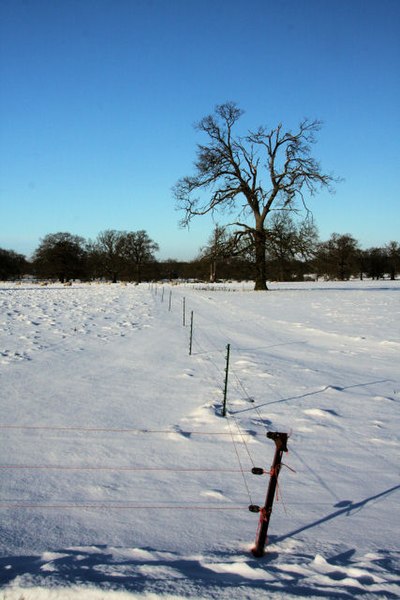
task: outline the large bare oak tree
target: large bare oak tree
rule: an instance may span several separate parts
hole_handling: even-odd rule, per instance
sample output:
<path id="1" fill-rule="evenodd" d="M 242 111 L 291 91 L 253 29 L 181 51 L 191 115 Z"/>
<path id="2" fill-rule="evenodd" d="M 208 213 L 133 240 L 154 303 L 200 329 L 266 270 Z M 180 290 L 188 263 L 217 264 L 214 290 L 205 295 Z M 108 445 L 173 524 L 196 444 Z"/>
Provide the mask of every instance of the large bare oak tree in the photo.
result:
<path id="1" fill-rule="evenodd" d="M 302 206 L 306 208 L 306 194 L 314 195 L 320 187 L 330 188 L 335 180 L 332 176 L 322 173 L 319 163 L 311 156 L 311 147 L 316 141 L 315 134 L 319 131 L 321 124 L 318 120 L 303 120 L 295 133 L 284 131 L 281 124 L 271 130 L 261 126 L 255 131 L 250 131 L 244 136 L 234 135 L 233 128 L 244 112 L 233 101 L 216 106 L 214 114 L 203 118 L 195 127 L 209 138 L 206 144 L 198 144 L 194 175 L 181 178 L 173 188 L 178 208 L 185 212 L 181 224 L 188 226 L 192 217 L 218 211 L 235 213 L 237 220 L 232 224 L 239 228 L 236 233 L 237 240 L 242 242 L 246 237 L 251 246 L 256 268 L 255 290 L 266 290 L 266 219 L 271 210 L 295 211 Z"/>

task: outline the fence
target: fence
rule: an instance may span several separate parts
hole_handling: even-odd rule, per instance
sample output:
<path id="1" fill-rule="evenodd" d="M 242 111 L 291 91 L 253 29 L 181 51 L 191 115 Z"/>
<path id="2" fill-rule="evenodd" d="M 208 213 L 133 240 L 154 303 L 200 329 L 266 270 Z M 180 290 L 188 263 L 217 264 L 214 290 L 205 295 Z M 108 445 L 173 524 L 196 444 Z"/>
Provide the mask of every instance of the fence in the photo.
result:
<path id="1" fill-rule="evenodd" d="M 216 474 L 220 476 L 239 477 L 243 494 L 248 502 L 223 503 L 173 502 L 92 502 L 85 498 L 81 498 L 73 502 L 53 501 L 22 500 L 18 499 L 0 501 L 0 509 L 57 509 L 61 510 L 76 509 L 99 510 L 107 509 L 116 510 L 147 510 L 246 511 L 255 506 L 249 484 L 250 475 L 271 475 L 270 471 L 258 466 L 250 449 L 249 440 L 256 435 L 265 435 L 267 427 L 260 434 L 243 430 L 241 424 L 234 411 L 229 410 L 228 374 L 232 375 L 234 385 L 245 401 L 249 403 L 258 416 L 260 425 L 265 422 L 259 410 L 237 373 L 229 367 L 230 344 L 221 349 L 212 348 L 213 343 L 206 335 L 202 336 L 195 329 L 194 311 L 190 310 L 189 356 L 199 351 L 207 358 L 207 374 L 212 373 L 217 386 L 221 389 L 221 407 L 216 407 L 216 414 L 224 417 L 228 431 L 204 431 L 192 430 L 115 428 L 97 427 L 47 426 L 38 424 L 26 425 L 0 425 L 0 429 L 4 432 L 44 436 L 50 433 L 53 437 L 63 432 L 88 436 L 105 434 L 116 436 L 163 436 L 180 435 L 184 437 L 202 437 L 227 440 L 234 453 L 225 459 L 229 465 L 224 468 L 215 468 L 207 465 L 187 466 L 132 464 L 76 464 L 43 462 L 39 463 L 20 463 L 0 464 L 0 473 L 55 472 L 88 472 L 93 473 L 115 472 L 132 475 L 143 473 L 152 474 L 175 473 L 182 479 L 185 475 Z M 187 304 L 185 296 L 182 302 L 182 324 L 185 332 L 189 321 L 186 317 Z M 153 286 L 151 290 L 160 302 L 164 303 L 165 291 Z M 172 312 L 174 305 L 173 293 L 170 288 L 168 296 L 168 313 Z M 265 450 L 265 460 L 270 450 L 266 445 Z M 232 465 L 232 455 L 236 464 Z"/>

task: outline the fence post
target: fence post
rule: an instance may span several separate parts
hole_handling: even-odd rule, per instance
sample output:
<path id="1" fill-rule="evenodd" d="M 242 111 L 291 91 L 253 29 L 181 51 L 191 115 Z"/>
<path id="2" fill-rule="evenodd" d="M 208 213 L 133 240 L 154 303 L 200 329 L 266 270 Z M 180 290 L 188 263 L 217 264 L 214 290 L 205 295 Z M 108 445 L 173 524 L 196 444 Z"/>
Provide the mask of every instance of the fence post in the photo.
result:
<path id="1" fill-rule="evenodd" d="M 225 380 L 224 387 L 223 406 L 222 411 L 222 416 L 225 417 L 226 415 L 226 404 L 227 398 L 228 376 L 229 371 L 230 349 L 230 344 L 227 344 L 226 348 L 227 352 L 226 357 Z"/>
<path id="2" fill-rule="evenodd" d="M 281 466 L 281 461 L 283 452 L 288 452 L 287 445 L 288 434 L 280 432 L 268 432 L 266 437 L 275 441 L 276 447 L 273 463 L 270 472 L 270 478 L 264 507 L 260 507 L 252 505 L 248 508 L 252 512 L 259 512 L 260 516 L 259 525 L 256 538 L 255 545 L 252 549 L 252 554 L 256 557 L 261 557 L 264 555 L 269 523 L 272 512 L 272 508 L 280 470 Z"/>
<path id="3" fill-rule="evenodd" d="M 164 285 L 162 288 L 162 294 L 161 301 L 163 304 L 164 300 Z"/>
<path id="4" fill-rule="evenodd" d="M 183 306 L 182 321 L 184 328 L 186 325 L 186 304 L 185 297 L 183 297 L 183 301 L 182 306 Z"/>
<path id="5" fill-rule="evenodd" d="M 193 331 L 193 309 L 191 312 L 190 330 L 190 336 L 189 351 L 189 355 L 193 354 L 192 353 L 192 349 Z"/>
<path id="6" fill-rule="evenodd" d="M 172 290 L 170 290 L 169 293 L 169 311 L 171 311 L 172 299 Z"/>

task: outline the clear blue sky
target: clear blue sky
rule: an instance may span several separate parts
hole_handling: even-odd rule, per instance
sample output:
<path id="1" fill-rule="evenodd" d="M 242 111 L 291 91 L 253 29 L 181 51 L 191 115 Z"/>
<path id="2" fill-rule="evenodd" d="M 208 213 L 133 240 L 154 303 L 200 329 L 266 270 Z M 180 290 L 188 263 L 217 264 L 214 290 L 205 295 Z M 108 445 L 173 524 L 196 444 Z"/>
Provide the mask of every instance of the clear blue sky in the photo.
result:
<path id="1" fill-rule="evenodd" d="M 192 259 L 206 242 L 213 228 L 210 218 L 199 217 L 188 231 L 180 229 L 171 187 L 182 176 L 191 174 L 197 141 L 203 141 L 192 125 L 227 100 L 234 100 L 247 112 L 242 119 L 242 127 L 274 126 L 279 122 L 293 129 L 304 116 L 325 121 L 314 151 L 324 170 L 345 178 L 333 197 L 324 192 L 310 203 L 323 240 L 333 232 L 353 234 L 364 248 L 400 239 L 399 176 L 400 167 L 400 0 L 0 0 L 0 246 L 30 255 L 45 234 L 65 231 L 92 239 L 103 229 L 145 230 L 160 246 L 159 258 Z"/>

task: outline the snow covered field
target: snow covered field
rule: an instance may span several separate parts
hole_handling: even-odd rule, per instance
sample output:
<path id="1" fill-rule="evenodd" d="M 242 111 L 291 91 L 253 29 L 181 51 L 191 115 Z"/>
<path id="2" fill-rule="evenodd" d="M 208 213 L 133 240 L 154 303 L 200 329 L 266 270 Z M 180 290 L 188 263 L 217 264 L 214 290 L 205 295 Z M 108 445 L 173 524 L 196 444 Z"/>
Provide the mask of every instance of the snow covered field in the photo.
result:
<path id="1" fill-rule="evenodd" d="M 256 293 L 241 284 L 223 286 L 75 285 L 71 287 L 0 284 L 1 457 L 0 462 L 0 600 L 127 600 L 133 598 L 354 598 L 398 598 L 400 593 L 399 519 L 400 281 L 270 285 L 270 293 Z M 250 552 L 258 525 L 258 515 L 248 511 L 248 504 L 263 504 L 270 476 L 251 475 L 253 465 L 269 470 L 276 446 L 265 436 L 267 430 L 291 432 L 286 456 L 271 521 L 266 556 L 257 560 Z M 221 416 L 227 343 L 230 347 L 227 419 Z M 193 347 L 189 356 L 190 317 L 193 310 Z"/>

